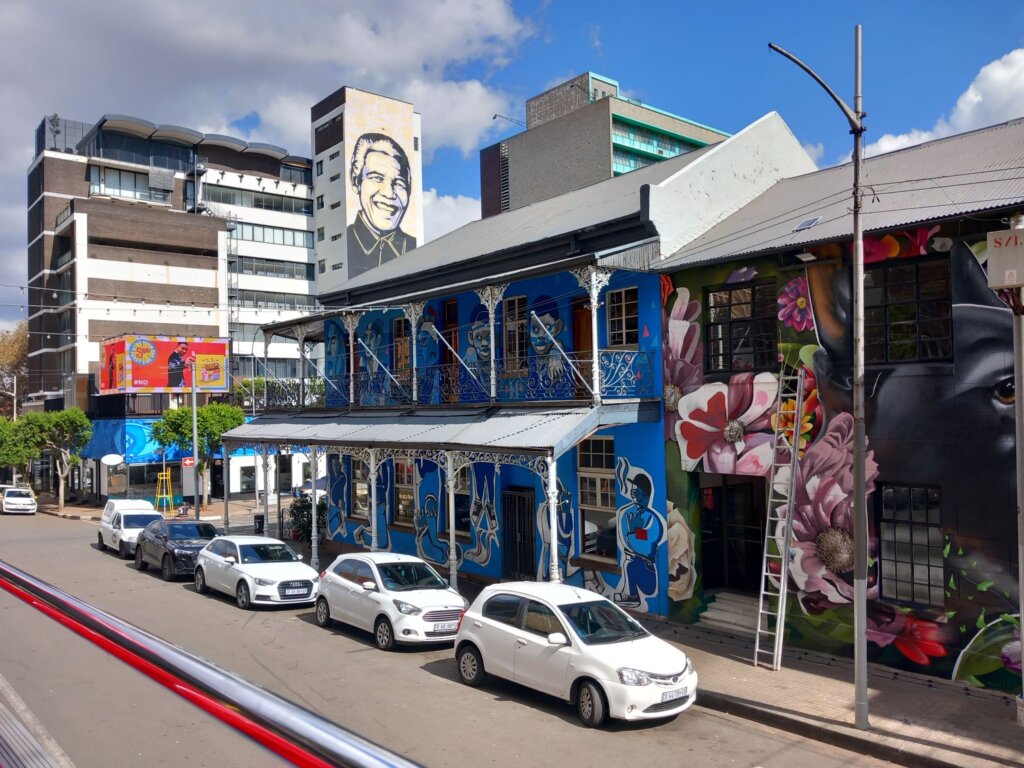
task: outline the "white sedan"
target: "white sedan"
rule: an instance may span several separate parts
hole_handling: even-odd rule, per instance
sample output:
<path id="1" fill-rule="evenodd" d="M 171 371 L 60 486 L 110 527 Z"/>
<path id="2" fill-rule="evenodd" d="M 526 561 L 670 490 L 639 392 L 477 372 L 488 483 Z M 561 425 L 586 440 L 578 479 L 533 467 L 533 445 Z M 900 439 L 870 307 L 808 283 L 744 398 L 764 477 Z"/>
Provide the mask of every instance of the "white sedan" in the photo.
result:
<path id="1" fill-rule="evenodd" d="M 197 592 L 203 594 L 212 589 L 234 596 L 238 607 L 247 610 L 258 604 L 273 604 L 310 603 L 316 599 L 319 579 L 317 571 L 301 561 L 301 557 L 282 541 L 262 536 L 223 536 L 215 539 L 198 552 L 194 574 L 194 584 Z"/>
<path id="2" fill-rule="evenodd" d="M 7 487 L 3 490 L 0 510 L 5 514 L 35 514 L 37 510 L 37 502 L 31 490 L 24 488 Z"/>
<path id="3" fill-rule="evenodd" d="M 383 650 L 391 650 L 396 643 L 432 643 L 453 641 L 468 603 L 438 575 L 432 567 L 417 557 L 383 552 L 339 555 L 320 575 L 320 593 L 316 605 L 316 620 L 320 626 L 327 627 L 335 620 L 372 632 L 377 646 Z"/>
<path id="4" fill-rule="evenodd" d="M 478 687 L 488 673 L 558 697 L 576 705 L 579 718 L 588 727 L 599 727 L 609 717 L 631 720 L 673 717 L 689 707 L 695 701 L 698 678 L 688 657 L 676 647 L 651 635 L 635 620 L 604 597 L 582 588 L 545 582 L 500 583 L 486 587 L 466 612 L 456 642 L 457 673 L 464 684 Z"/>

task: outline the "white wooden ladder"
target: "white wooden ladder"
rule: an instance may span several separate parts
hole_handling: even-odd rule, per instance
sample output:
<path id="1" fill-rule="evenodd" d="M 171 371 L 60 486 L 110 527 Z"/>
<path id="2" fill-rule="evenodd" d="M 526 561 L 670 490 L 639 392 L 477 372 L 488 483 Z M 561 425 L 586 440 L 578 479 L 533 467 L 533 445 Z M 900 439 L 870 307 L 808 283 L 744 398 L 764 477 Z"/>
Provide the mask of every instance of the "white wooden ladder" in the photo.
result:
<path id="1" fill-rule="evenodd" d="M 804 370 L 802 366 L 796 375 L 783 363 L 778 380 L 777 414 L 772 442 L 772 462 L 767 493 L 767 511 L 755 642 L 754 665 L 768 666 L 777 671 L 781 668 L 788 587 L 789 558 L 800 444 L 800 432 L 803 414 Z M 792 404 L 793 408 L 791 420 L 783 420 L 784 407 L 787 412 Z"/>

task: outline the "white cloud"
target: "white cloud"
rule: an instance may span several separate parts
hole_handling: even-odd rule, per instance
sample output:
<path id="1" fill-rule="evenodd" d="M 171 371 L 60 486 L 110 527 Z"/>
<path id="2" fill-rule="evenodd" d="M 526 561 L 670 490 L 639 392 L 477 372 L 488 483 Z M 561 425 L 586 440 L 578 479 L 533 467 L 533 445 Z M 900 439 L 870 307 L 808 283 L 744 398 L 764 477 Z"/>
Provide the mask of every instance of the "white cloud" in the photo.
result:
<path id="1" fill-rule="evenodd" d="M 601 29 L 599 25 L 593 24 L 587 28 L 587 36 L 591 45 L 595 50 L 597 55 L 601 56 L 603 52 L 601 36 Z"/>
<path id="2" fill-rule="evenodd" d="M 286 7 L 271 0 L 222 0 L 214 4 L 197 0 L 109 0 L 89 6 L 74 0 L 6 0 L 0 6 L 0 100 L 6 118 L 0 122 L 0 209 L 12 207 L 18 211 L 14 228 L 0 231 L 0 272 L 25 278 L 24 171 L 31 160 L 33 132 L 44 115 L 56 112 L 68 119 L 92 122 L 107 113 L 127 114 L 211 132 L 239 135 L 230 123 L 255 111 L 261 122 L 246 139 L 280 144 L 294 154 L 309 155 L 309 107 L 344 84 L 412 101 L 423 116 L 423 137 L 427 160 L 437 148 L 452 147 L 467 155 L 505 127 L 493 124 L 492 114 L 514 110 L 512 96 L 488 84 L 487 77 L 460 75 L 469 65 L 492 72 L 516 56 L 521 43 L 536 32 L 530 20 L 518 15 L 509 0 L 392 0 L 385 4 L 309 0 Z M 61 44 L 39 47 L 38 40 L 59 40 Z M 0 317 L 10 317 L 9 307 L 0 307 Z"/>
<path id="3" fill-rule="evenodd" d="M 899 134 L 886 134 L 865 148 L 865 155 L 869 156 L 897 150 L 932 140 L 977 129 L 1019 117 L 1024 115 L 1024 47 L 1013 51 L 983 67 L 965 92 L 960 95 L 949 117 L 940 117 L 931 129 L 915 129 Z"/>
<path id="4" fill-rule="evenodd" d="M 454 196 L 438 194 L 435 188 L 423 190 L 424 218 L 424 243 L 436 239 L 470 222 L 481 219 L 480 199 L 460 195 Z"/>
<path id="5" fill-rule="evenodd" d="M 823 143 L 819 143 L 815 144 L 804 144 L 803 148 L 817 165 L 818 165 L 825 152 L 825 147 Z"/>

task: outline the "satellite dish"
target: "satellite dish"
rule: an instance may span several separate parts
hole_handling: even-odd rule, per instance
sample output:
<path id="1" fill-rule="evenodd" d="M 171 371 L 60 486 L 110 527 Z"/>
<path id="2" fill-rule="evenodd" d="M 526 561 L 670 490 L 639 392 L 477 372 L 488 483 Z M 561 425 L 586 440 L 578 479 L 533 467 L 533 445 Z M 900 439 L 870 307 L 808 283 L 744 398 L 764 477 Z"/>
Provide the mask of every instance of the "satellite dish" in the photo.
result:
<path id="1" fill-rule="evenodd" d="M 123 463 L 124 463 L 124 457 L 118 454 L 108 454 L 101 457 L 100 462 L 104 465 L 110 467 L 115 467 Z"/>

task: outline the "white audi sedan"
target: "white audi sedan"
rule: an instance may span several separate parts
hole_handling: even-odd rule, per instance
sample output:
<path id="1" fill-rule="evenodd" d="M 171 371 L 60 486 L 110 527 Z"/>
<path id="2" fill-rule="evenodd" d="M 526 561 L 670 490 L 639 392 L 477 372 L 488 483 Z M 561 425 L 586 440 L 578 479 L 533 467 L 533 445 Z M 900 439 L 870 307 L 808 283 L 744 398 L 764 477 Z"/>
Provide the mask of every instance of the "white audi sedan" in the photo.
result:
<path id="1" fill-rule="evenodd" d="M 468 602 L 449 586 L 429 564 L 414 556 L 382 552 L 345 554 L 338 556 L 332 564 L 320 574 L 320 592 L 316 604 L 316 621 L 322 627 L 328 627 L 334 620 L 372 632 L 378 648 L 390 651 L 396 643 L 436 643 L 453 641 Z"/>
<path id="2" fill-rule="evenodd" d="M 212 589 L 233 596 L 239 608 L 247 610 L 259 604 L 300 604 L 313 602 L 317 597 L 319 577 L 314 569 L 301 561 L 301 557 L 282 541 L 267 536 L 219 536 L 198 552 L 194 574 L 194 584 L 197 592 L 203 594 Z"/>
<path id="3" fill-rule="evenodd" d="M 464 684 L 478 687 L 489 673 L 574 703 L 580 720 L 588 727 L 599 727 L 609 717 L 631 720 L 673 717 L 694 704 L 699 678 L 686 654 L 674 646 L 651 635 L 638 622 L 601 595 L 579 587 L 545 582 L 500 583 L 486 587 L 466 612 L 456 640 L 455 654 L 458 674 Z"/>

